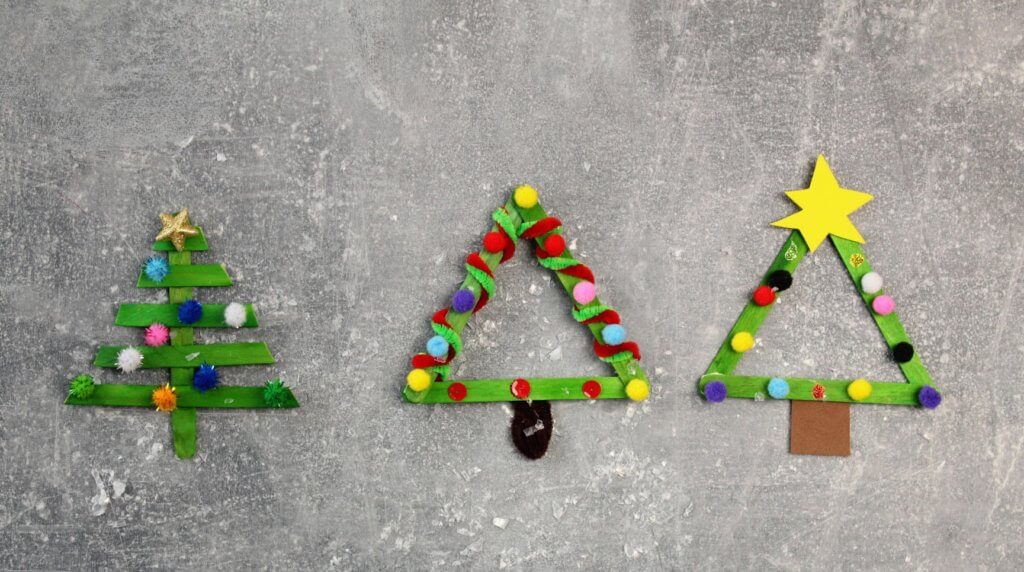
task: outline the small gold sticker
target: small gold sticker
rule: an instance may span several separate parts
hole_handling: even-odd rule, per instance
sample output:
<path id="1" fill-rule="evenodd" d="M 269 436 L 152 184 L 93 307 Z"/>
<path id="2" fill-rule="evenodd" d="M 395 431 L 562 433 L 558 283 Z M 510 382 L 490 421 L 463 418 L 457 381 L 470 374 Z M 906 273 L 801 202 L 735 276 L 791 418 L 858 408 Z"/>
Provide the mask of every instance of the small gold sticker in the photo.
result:
<path id="1" fill-rule="evenodd" d="M 784 255 L 785 260 L 792 261 L 796 259 L 798 255 L 798 249 L 795 243 L 791 241 L 788 246 L 786 251 Z"/>
<path id="2" fill-rule="evenodd" d="M 850 255 L 850 264 L 855 268 L 859 267 L 866 261 L 863 255 L 859 253 L 855 253 Z"/>

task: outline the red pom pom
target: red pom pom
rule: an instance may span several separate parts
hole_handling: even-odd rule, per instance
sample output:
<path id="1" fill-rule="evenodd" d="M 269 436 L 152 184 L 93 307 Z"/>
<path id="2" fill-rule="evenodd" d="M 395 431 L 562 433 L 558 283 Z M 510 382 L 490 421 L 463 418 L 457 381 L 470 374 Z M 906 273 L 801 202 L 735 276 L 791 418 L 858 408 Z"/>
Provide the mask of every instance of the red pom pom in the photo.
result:
<path id="1" fill-rule="evenodd" d="M 560 256 L 565 251 L 566 245 L 564 240 L 561 235 L 553 234 L 547 237 L 544 242 L 544 250 L 553 256 Z"/>
<path id="2" fill-rule="evenodd" d="M 772 288 L 766 285 L 759 286 L 754 292 L 753 297 L 754 303 L 759 306 L 767 306 L 771 304 L 775 301 L 775 293 Z"/>
<path id="3" fill-rule="evenodd" d="M 503 236 L 497 232 L 488 232 L 483 239 L 483 244 L 486 251 L 490 253 L 497 253 L 503 251 L 506 242 Z"/>

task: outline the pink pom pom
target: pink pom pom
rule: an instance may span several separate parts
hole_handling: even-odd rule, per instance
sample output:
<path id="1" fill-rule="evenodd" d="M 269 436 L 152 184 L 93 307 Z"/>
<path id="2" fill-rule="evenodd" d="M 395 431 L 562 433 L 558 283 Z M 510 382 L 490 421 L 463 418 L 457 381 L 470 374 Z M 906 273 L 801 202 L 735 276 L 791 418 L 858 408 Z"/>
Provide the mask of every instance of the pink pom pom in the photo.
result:
<path id="1" fill-rule="evenodd" d="M 596 296 L 596 290 L 595 285 L 591 282 L 583 281 L 576 284 L 572 292 L 573 297 L 576 302 L 581 305 L 587 304 L 594 300 Z"/>
<path id="2" fill-rule="evenodd" d="M 889 295 L 879 295 L 872 302 L 872 309 L 878 314 L 883 316 L 891 314 L 895 308 L 895 302 Z"/>
<path id="3" fill-rule="evenodd" d="M 148 346 L 161 346 L 166 344 L 169 340 L 169 329 L 164 325 L 160 323 L 154 323 L 144 330 L 144 343 Z"/>

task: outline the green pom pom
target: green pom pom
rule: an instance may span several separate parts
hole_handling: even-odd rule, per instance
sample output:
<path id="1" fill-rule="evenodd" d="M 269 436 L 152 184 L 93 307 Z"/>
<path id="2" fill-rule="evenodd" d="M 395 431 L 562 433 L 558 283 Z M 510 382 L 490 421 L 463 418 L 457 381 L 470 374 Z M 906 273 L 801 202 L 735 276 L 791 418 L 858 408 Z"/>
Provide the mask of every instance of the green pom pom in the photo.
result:
<path id="1" fill-rule="evenodd" d="M 73 397 L 83 399 L 89 398 L 94 393 L 95 385 L 93 378 L 87 374 L 82 374 L 71 380 L 69 388 L 69 394 Z"/>
<path id="2" fill-rule="evenodd" d="M 266 383 L 263 393 L 264 401 L 269 407 L 278 408 L 283 407 L 288 399 L 289 395 L 289 391 L 280 379 L 274 379 Z"/>

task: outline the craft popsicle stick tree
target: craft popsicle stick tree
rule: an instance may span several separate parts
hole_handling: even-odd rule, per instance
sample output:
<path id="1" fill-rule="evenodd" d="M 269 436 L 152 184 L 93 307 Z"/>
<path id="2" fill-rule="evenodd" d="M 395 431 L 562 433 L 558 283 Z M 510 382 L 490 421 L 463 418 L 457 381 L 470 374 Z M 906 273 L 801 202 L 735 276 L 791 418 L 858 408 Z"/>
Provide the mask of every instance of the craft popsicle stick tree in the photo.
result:
<path id="1" fill-rule="evenodd" d="M 818 156 L 810 188 L 786 193 L 803 210 L 772 224 L 793 230 L 699 382 L 701 390 L 707 401 L 720 402 L 727 398 L 792 400 L 791 450 L 796 453 L 849 455 L 849 403 L 912 405 L 933 409 L 941 403 L 941 397 L 895 312 L 893 299 L 882 290 L 882 278 L 873 269 L 861 245 L 864 241 L 847 216 L 871 199 L 871 195 L 840 188 L 824 157 Z M 753 347 L 755 334 L 774 306 L 776 294 L 791 287 L 794 273 L 804 257 L 815 250 L 826 238 L 830 239 L 889 348 L 892 359 L 898 363 L 906 382 L 859 379 L 847 380 L 737 375 L 733 372 L 745 353 Z M 823 406 L 828 403 L 845 405 Z"/>
<path id="2" fill-rule="evenodd" d="M 146 261 L 137 283 L 138 288 L 168 288 L 168 304 L 121 304 L 115 319 L 115 325 L 144 328 L 145 346 L 101 346 L 93 365 L 129 373 L 138 369 L 165 368 L 170 370 L 170 382 L 164 385 L 96 384 L 91 376 L 83 374 L 71 381 L 66 404 L 125 407 L 150 407 L 169 412 L 175 451 L 179 458 L 191 458 L 196 452 L 196 410 L 200 408 L 292 408 L 300 406 L 291 391 L 279 380 L 268 381 L 264 386 L 225 386 L 221 384 L 219 367 L 274 364 L 274 359 L 265 343 L 229 343 L 195 344 L 195 328 L 256 328 L 258 324 L 253 306 L 238 304 L 202 304 L 194 299 L 194 287 L 230 287 L 232 282 L 223 266 L 218 264 L 192 265 L 192 253 L 209 249 L 203 231 L 189 222 L 187 209 L 173 215 L 161 215 L 163 227 L 152 247 L 154 251 L 167 253 L 167 259 L 156 255 Z"/>
<path id="3" fill-rule="evenodd" d="M 427 351 L 414 356 L 403 395 L 410 404 L 450 403 L 513 402 L 516 414 L 512 424 L 513 443 L 529 458 L 543 456 L 551 435 L 550 400 L 632 399 L 638 401 L 646 399 L 649 393 L 649 380 L 640 363 L 639 345 L 628 340 L 618 313 L 597 298 L 594 273 L 574 257 L 566 246 L 561 220 L 550 216 L 538 202 L 537 193 L 531 186 L 519 186 L 506 204 L 493 212 L 493 227 L 484 237 L 482 250 L 470 254 L 466 261 L 467 277 L 452 299 L 451 305 L 434 314 L 431 325 L 435 334 L 427 343 Z M 495 270 L 513 256 L 518 239 L 533 240 L 539 264 L 555 273 L 558 281 L 573 301 L 572 316 L 594 335 L 594 350 L 599 359 L 609 364 L 614 372 L 614 376 L 532 377 L 450 380 L 451 363 L 463 348 L 461 333 L 471 317 L 485 306 L 495 293 Z"/>

